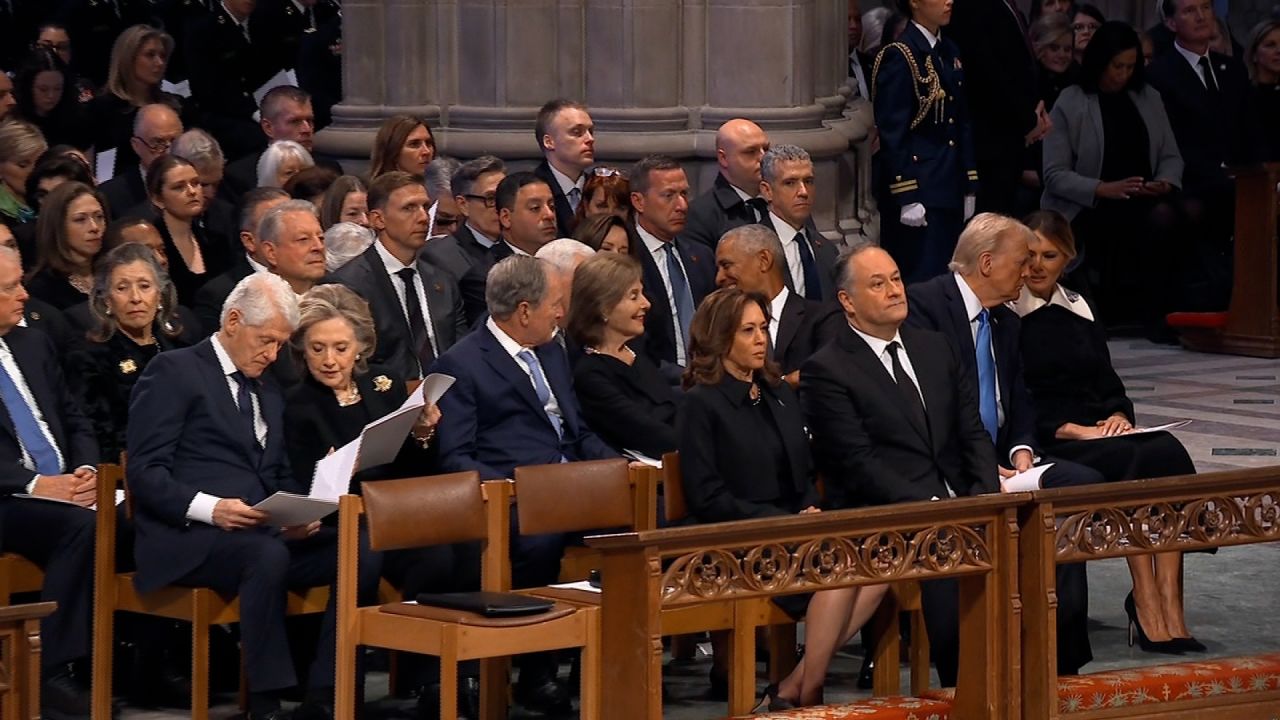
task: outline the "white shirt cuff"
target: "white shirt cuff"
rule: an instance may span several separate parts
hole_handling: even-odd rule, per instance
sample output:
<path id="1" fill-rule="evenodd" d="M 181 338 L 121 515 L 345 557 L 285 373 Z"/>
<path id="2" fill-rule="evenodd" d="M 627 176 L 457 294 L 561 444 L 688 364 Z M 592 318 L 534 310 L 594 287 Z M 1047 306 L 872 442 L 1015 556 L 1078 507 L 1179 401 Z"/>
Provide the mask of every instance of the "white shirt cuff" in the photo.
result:
<path id="1" fill-rule="evenodd" d="M 197 492 L 190 504 L 186 513 L 187 520 L 197 521 L 214 526 L 213 515 L 214 507 L 222 498 L 201 492 Z"/>
<path id="2" fill-rule="evenodd" d="M 24 491 L 26 495 L 33 495 L 40 475 L 35 475 L 27 484 Z"/>
<path id="3" fill-rule="evenodd" d="M 84 469 L 88 470 L 96 475 L 97 473 L 97 467 L 93 465 L 81 465 L 74 469 L 79 470 Z"/>
<path id="4" fill-rule="evenodd" d="M 1013 447 L 1010 452 L 1009 455 L 1010 466 L 1012 467 L 1014 462 L 1013 458 L 1020 450 L 1027 450 L 1032 456 L 1032 464 L 1034 465 L 1039 462 L 1040 462 L 1041 458 L 1035 455 L 1034 450 L 1029 446 L 1024 444 Z"/>

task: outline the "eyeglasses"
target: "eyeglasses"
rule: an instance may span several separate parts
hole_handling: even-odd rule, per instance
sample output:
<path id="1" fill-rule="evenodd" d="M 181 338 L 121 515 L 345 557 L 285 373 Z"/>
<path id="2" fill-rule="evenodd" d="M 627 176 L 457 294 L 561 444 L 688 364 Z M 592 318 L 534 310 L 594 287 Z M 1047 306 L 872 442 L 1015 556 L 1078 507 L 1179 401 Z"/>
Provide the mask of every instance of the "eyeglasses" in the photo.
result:
<path id="1" fill-rule="evenodd" d="M 496 206 L 496 195 L 463 194 L 463 197 L 472 200 L 482 201 L 485 208 L 492 208 Z"/>
<path id="2" fill-rule="evenodd" d="M 625 178 L 625 173 L 621 170 L 614 168 L 604 166 L 600 166 L 591 169 L 591 174 L 598 177 L 610 177 L 617 176 Z"/>
<path id="3" fill-rule="evenodd" d="M 134 134 L 133 138 L 138 140 L 149 149 L 154 152 L 164 152 L 169 150 L 175 140 L 172 139 L 162 138 L 151 140 L 146 139 Z"/>

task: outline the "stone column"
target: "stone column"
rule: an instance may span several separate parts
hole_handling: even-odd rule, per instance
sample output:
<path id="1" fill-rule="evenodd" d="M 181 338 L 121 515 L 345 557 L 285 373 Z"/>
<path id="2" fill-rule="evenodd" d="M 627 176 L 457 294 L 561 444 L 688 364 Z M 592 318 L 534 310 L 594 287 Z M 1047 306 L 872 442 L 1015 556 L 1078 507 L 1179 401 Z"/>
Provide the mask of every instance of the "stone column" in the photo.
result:
<path id="1" fill-rule="evenodd" d="M 440 152 L 462 159 L 492 153 L 520 168 L 541 158 L 532 130 L 536 111 L 548 98 L 567 97 L 585 101 L 597 127 L 596 160 L 623 165 L 652 152 L 669 153 L 684 162 L 695 191 L 709 186 L 715 175 L 714 132 L 723 121 L 742 115 L 766 128 L 773 142 L 801 144 L 814 156 L 819 186 L 814 216 L 820 228 L 834 237 L 857 230 L 866 212 L 865 159 L 853 151 L 870 128 L 870 111 L 861 100 L 850 106 L 846 84 L 845 0 L 345 0 L 344 5 L 344 101 L 334 108 L 334 124 L 319 134 L 317 146 L 363 169 L 375 131 L 384 118 L 399 112 L 422 116 L 431 124 Z"/>

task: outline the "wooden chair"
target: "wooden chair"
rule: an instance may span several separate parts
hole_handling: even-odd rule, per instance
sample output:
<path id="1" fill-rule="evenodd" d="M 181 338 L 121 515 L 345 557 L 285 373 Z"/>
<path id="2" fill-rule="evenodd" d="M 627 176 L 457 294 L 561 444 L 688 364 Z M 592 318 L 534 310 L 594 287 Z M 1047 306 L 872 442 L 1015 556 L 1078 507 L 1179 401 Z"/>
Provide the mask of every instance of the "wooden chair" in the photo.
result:
<path id="1" fill-rule="evenodd" d="M 503 592 L 510 589 L 508 552 L 511 485 L 509 481 L 480 482 L 476 472 L 364 483 L 361 496 L 347 495 L 340 498 L 338 640 L 335 717 L 348 720 L 355 715 L 356 681 L 356 654 L 362 645 L 433 655 L 441 659 L 441 718 L 452 720 L 457 717 L 457 662 L 470 659 L 481 659 L 481 716 L 487 720 L 506 718 L 508 684 L 505 658 L 515 654 L 580 647 L 582 652 L 582 718 L 599 718 L 598 637 L 597 610 L 559 603 L 546 614 L 497 620 L 470 613 L 397 602 L 374 607 L 357 607 L 356 594 L 358 528 L 361 515 L 365 515 L 371 549 L 381 551 L 460 542 L 482 541 L 482 590 Z"/>
<path id="2" fill-rule="evenodd" d="M 36 592 L 40 591 L 43 585 L 44 576 L 41 568 L 25 558 L 15 553 L 1 553 L 0 558 L 0 606 L 7 606 L 12 604 L 12 598 L 13 594 Z"/>
<path id="3" fill-rule="evenodd" d="M 52 602 L 35 603 L 0 607 L 0 718 L 20 720 L 37 720 L 40 715 L 40 621 L 56 609 L 56 603 Z"/>
<path id="4" fill-rule="evenodd" d="M 628 493 L 634 507 L 627 528 L 638 530 L 653 529 L 657 527 L 657 487 L 660 470 L 646 466 L 642 468 L 628 468 Z M 590 548 L 582 546 L 571 546 L 566 548 L 561 564 L 560 575 L 561 582 L 572 582 L 587 579 L 591 570 L 600 568 L 600 554 Z"/>
<path id="5" fill-rule="evenodd" d="M 240 622 L 238 598 L 228 599 L 207 588 L 167 587 L 151 593 L 139 594 L 133 586 L 134 573 L 117 573 L 115 563 L 117 524 L 114 509 L 117 488 L 126 489 L 125 502 L 128 516 L 132 517 L 132 501 L 128 494 L 123 465 L 106 464 L 99 466 L 94 583 L 93 661 L 92 684 L 93 719 L 108 720 L 112 717 L 113 629 L 114 612 L 121 611 L 161 617 L 190 623 L 192 627 L 191 716 L 194 720 L 207 720 L 209 712 L 210 627 Z M 288 592 L 286 607 L 289 615 L 324 613 L 330 591 L 326 586 Z M 242 675 L 241 706 L 245 701 Z"/>

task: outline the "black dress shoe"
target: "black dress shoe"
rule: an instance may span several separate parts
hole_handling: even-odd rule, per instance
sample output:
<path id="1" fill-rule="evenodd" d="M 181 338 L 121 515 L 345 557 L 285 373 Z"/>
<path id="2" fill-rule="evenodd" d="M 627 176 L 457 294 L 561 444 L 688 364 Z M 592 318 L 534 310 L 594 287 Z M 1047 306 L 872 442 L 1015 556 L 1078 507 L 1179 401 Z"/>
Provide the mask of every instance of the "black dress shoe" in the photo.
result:
<path id="1" fill-rule="evenodd" d="M 480 717 L 480 688 L 479 679 L 474 677 L 459 677 L 457 714 L 461 717 L 474 719 Z M 440 716 L 440 687 L 437 682 L 420 687 L 416 693 L 417 697 L 415 716 L 416 720 L 438 720 Z"/>
<path id="2" fill-rule="evenodd" d="M 69 667 L 50 672 L 41 685 L 41 709 L 44 717 L 50 720 L 89 720 L 91 713 L 91 690 L 73 672 Z"/>
<path id="3" fill-rule="evenodd" d="M 545 715 L 553 715 L 572 712 L 572 707 L 569 695 L 564 685 L 554 678 L 545 679 L 528 683 L 522 681 L 517 683 L 514 689 L 514 698 L 516 702 L 526 709 L 541 713 Z"/>
<path id="4" fill-rule="evenodd" d="M 331 702 L 314 699 L 308 699 L 294 709 L 291 716 L 291 720 L 333 720 L 334 716 L 333 706 Z"/>
<path id="5" fill-rule="evenodd" d="M 278 708 L 264 713 L 259 713 L 247 712 L 245 715 L 246 720 L 290 720 L 293 716 L 291 712 L 282 708 Z"/>
<path id="6" fill-rule="evenodd" d="M 729 692 L 729 686 L 727 673 L 720 673 L 713 666 L 708 673 L 709 688 L 707 692 L 707 699 L 718 702 L 724 702 L 728 700 Z"/>
<path id="7" fill-rule="evenodd" d="M 870 652 L 866 652 L 857 681 L 857 689 L 862 690 L 869 690 L 873 689 L 873 680 L 875 663 L 873 657 Z"/>

